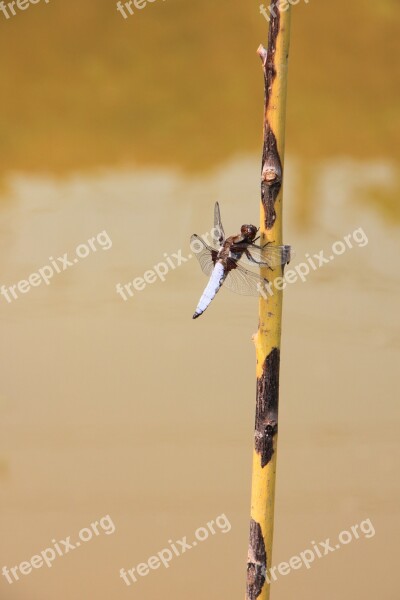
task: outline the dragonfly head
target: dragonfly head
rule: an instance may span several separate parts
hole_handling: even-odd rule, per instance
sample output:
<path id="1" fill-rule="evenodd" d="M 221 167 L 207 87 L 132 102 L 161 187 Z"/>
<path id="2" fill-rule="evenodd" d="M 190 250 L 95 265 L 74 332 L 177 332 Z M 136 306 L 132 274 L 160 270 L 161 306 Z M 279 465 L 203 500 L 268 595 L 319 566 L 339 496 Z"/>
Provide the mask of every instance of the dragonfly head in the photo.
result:
<path id="1" fill-rule="evenodd" d="M 252 225 L 242 225 L 241 230 L 241 234 L 245 240 L 250 242 L 254 240 L 257 234 L 258 230 L 256 226 Z"/>

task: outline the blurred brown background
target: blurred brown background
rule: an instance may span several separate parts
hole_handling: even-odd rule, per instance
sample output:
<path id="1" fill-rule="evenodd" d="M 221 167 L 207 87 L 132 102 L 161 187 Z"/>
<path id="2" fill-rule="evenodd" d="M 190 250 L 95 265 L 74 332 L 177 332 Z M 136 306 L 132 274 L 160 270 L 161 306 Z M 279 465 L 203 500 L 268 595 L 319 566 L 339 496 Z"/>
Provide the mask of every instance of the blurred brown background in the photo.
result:
<path id="1" fill-rule="evenodd" d="M 77 600 L 140 597 L 206 598 L 243 597 L 247 546 L 256 362 L 251 337 L 257 327 L 257 301 L 222 291 L 204 317 L 193 323 L 191 316 L 206 281 L 194 259 L 124 302 L 114 286 L 131 281 L 180 249 L 187 257 L 189 236 L 211 229 L 213 204 L 219 199 L 226 231 L 233 234 L 243 222 L 257 222 L 263 100 L 262 72 L 255 48 L 266 40 L 267 26 L 257 3 L 157 0 L 124 21 L 113 2 L 51 2 L 33 5 L 7 20 L 0 12 L 0 153 L 0 286 L 14 284 L 105 229 L 113 247 L 93 254 L 10 304 L 0 295 L 0 476 L 1 518 L 0 567 L 18 565 L 60 539 L 76 539 L 79 530 L 109 513 L 116 527 L 115 534 L 101 536 L 12 584 L 0 576 L 0 597 L 5 600 Z M 399 421 L 397 371 L 400 343 L 398 311 L 399 273 L 399 83 L 400 9 L 395 0 L 334 2 L 312 0 L 293 6 L 287 125 L 285 188 L 285 241 L 295 246 L 297 263 L 362 227 L 370 243 L 354 248 L 285 291 L 281 384 L 281 409 L 274 565 L 369 517 L 377 530 L 374 538 L 355 541 L 311 566 L 278 579 L 272 598 L 347 599 L 380 595 L 384 600 L 398 600 L 396 569 L 400 493 L 398 429 Z M 186 536 L 224 512 L 232 525 L 230 533 L 216 535 L 128 588 L 119 577 L 119 568 L 132 568 L 173 541 Z"/>

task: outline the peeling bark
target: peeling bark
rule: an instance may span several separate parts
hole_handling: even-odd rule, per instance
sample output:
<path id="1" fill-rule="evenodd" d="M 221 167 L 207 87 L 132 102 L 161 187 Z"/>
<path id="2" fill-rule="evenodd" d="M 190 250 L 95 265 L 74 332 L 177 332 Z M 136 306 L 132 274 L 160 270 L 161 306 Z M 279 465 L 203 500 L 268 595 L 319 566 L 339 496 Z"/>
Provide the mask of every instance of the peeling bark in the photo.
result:
<path id="1" fill-rule="evenodd" d="M 250 526 L 250 535 L 247 566 L 247 577 L 246 600 L 255 600 L 260 594 L 265 583 L 267 560 L 265 547 L 260 524 L 251 519 Z"/>
<path id="2" fill-rule="evenodd" d="M 257 381 L 256 415 L 255 422 L 255 451 L 260 454 L 262 469 L 270 462 L 274 451 L 273 446 L 274 438 L 277 433 L 278 427 L 279 378 L 280 352 L 278 348 L 274 348 L 265 359 L 261 376 Z"/>
<path id="3" fill-rule="evenodd" d="M 265 214 L 265 228 L 268 230 L 272 228 L 276 219 L 275 202 L 279 193 L 282 183 L 282 169 L 281 160 L 277 148 L 277 142 L 274 134 L 267 121 L 265 127 L 265 141 L 263 151 L 261 182 L 261 198 Z"/>
<path id="4" fill-rule="evenodd" d="M 276 219 L 275 202 L 280 190 L 282 183 L 282 165 L 277 146 L 277 141 L 268 119 L 267 115 L 271 96 L 272 86 L 277 74 L 275 63 L 275 59 L 277 39 L 280 31 L 280 13 L 278 7 L 278 1 L 276 0 L 271 7 L 275 16 L 271 20 L 269 32 L 268 47 L 266 51 L 261 45 L 258 51 L 263 63 L 264 73 L 265 97 L 264 140 L 262 157 L 261 178 L 261 198 L 265 214 L 265 228 L 268 230 L 272 228 Z"/>

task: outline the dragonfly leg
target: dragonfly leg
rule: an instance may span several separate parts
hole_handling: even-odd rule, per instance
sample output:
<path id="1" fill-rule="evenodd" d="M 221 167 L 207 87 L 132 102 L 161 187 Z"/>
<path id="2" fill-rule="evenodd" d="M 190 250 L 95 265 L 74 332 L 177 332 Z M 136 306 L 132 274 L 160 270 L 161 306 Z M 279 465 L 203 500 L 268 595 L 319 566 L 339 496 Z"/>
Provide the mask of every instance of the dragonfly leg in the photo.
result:
<path id="1" fill-rule="evenodd" d="M 266 267 L 270 270 L 273 271 L 273 270 L 268 263 L 261 261 L 257 261 L 251 254 L 248 250 L 243 251 L 245 252 L 246 256 L 250 262 L 252 262 L 260 266 Z"/>
<path id="2" fill-rule="evenodd" d="M 260 246 L 254 243 L 254 242 L 249 246 L 252 247 L 253 247 L 257 249 L 262 250 L 266 248 L 268 246 L 275 243 L 274 241 L 270 241 L 261 246 Z M 259 239 L 258 237 L 257 239 Z M 254 241 L 256 241 L 255 239 Z"/>

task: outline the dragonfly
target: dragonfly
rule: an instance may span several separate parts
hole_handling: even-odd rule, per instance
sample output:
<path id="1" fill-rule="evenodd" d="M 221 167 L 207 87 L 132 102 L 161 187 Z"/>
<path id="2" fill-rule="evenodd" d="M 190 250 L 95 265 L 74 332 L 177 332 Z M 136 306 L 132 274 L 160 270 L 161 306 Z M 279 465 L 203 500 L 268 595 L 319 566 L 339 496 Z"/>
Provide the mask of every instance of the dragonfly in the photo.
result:
<path id="1" fill-rule="evenodd" d="M 259 295 L 264 286 L 268 284 L 268 280 L 260 275 L 259 268 L 264 266 L 272 271 L 276 268 L 289 263 L 291 259 L 291 247 L 287 245 L 275 245 L 270 242 L 262 246 L 256 244 L 260 237 L 256 237 L 259 229 L 255 226 L 246 224 L 241 226 L 240 234 L 225 237 L 224 229 L 222 224 L 219 203 L 216 201 L 214 211 L 214 228 L 212 234 L 212 239 L 218 249 L 208 245 L 197 233 L 191 236 L 191 247 L 194 251 L 203 272 L 209 277 L 209 281 L 201 297 L 193 315 L 193 320 L 202 315 L 211 303 L 222 286 L 236 293 L 244 295 Z M 258 272 L 252 270 L 245 267 L 258 268 Z"/>

